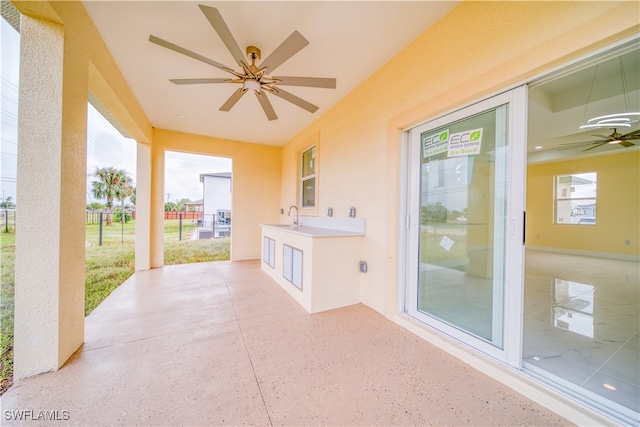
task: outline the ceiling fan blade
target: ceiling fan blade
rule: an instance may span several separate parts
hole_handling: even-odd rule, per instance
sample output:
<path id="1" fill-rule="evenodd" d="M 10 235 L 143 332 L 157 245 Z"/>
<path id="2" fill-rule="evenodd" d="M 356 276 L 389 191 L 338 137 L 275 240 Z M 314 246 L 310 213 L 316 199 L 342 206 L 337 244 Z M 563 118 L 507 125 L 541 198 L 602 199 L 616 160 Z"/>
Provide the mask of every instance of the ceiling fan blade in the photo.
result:
<path id="1" fill-rule="evenodd" d="M 630 132 L 624 135 L 623 136 L 624 139 L 638 139 L 636 137 L 640 137 L 640 129 L 638 129 L 638 130 Z M 634 138 L 628 138 L 629 136 L 633 136 Z"/>
<path id="2" fill-rule="evenodd" d="M 298 86 L 322 88 L 336 89 L 336 78 L 303 77 L 278 76 L 274 76 L 271 78 L 280 80 L 282 81 L 275 84 L 286 86 Z"/>
<path id="3" fill-rule="evenodd" d="M 309 41 L 304 38 L 298 31 L 295 31 L 281 44 L 260 64 L 259 68 L 267 68 L 267 74 L 271 74 L 278 67 L 287 60 L 309 44 Z"/>
<path id="4" fill-rule="evenodd" d="M 584 150 L 582 151 L 589 151 L 607 144 L 607 142 L 604 142 L 596 144 L 595 145 Z"/>
<path id="5" fill-rule="evenodd" d="M 635 146 L 635 144 L 630 142 L 627 142 L 627 140 L 621 140 L 619 144 L 620 145 L 626 148 L 628 147 Z"/>
<path id="6" fill-rule="evenodd" d="M 279 88 L 275 91 L 271 93 L 298 106 L 312 113 L 318 110 L 319 107 L 308 102 L 290 93 Z"/>
<path id="7" fill-rule="evenodd" d="M 275 120 L 278 118 L 265 92 L 260 92 L 262 93 L 254 92 L 269 121 Z"/>
<path id="8" fill-rule="evenodd" d="M 219 111 L 230 111 L 230 110 L 239 100 L 244 94 L 247 91 L 242 89 L 244 88 L 238 88 L 227 100 L 220 108 Z"/>
<path id="9" fill-rule="evenodd" d="M 217 9 L 209 6 L 199 5 L 200 8 L 229 51 L 236 61 L 241 67 L 247 65 L 244 61 L 244 55 L 221 15 Z"/>
<path id="10" fill-rule="evenodd" d="M 222 70 L 233 73 L 233 70 L 226 66 L 208 58 L 184 48 L 162 39 L 152 35 L 150 35 L 149 40 L 151 42 L 158 45 L 174 51 L 197 60 L 213 66 Z"/>
<path id="11" fill-rule="evenodd" d="M 170 79 L 168 80 L 177 85 L 199 84 L 222 83 L 229 82 L 230 79 L 223 78 L 193 78 L 191 79 Z"/>
<path id="12" fill-rule="evenodd" d="M 560 145 L 564 146 L 579 147 L 577 146 L 604 143 L 608 143 L 609 139 L 606 140 L 588 141 L 575 142 L 565 143 L 561 143 Z"/>

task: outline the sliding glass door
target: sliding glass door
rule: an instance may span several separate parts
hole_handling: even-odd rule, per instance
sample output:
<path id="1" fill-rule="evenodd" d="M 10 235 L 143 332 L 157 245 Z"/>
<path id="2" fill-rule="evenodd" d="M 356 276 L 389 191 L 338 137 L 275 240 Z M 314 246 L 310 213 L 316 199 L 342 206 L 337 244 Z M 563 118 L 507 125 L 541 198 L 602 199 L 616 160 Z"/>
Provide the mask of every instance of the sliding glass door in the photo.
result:
<path id="1" fill-rule="evenodd" d="M 516 366 L 520 364 L 520 336 L 522 313 L 523 220 L 525 159 L 525 88 L 519 88 L 414 128 L 407 133 L 407 160 L 409 175 L 407 179 L 407 289 L 405 310 L 410 315 L 492 356 Z"/>

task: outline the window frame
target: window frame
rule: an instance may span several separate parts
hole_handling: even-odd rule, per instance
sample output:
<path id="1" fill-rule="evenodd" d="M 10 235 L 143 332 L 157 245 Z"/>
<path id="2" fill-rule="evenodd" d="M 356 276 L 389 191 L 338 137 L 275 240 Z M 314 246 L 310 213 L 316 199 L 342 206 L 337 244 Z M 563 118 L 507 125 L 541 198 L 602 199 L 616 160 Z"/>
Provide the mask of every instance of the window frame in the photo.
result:
<path id="1" fill-rule="evenodd" d="M 298 165 L 299 169 L 298 178 L 298 197 L 300 209 L 307 210 L 316 210 L 318 206 L 318 144 L 316 140 L 311 144 L 306 146 L 298 152 Z M 314 179 L 314 190 L 313 205 L 305 204 L 305 182 Z M 304 166 L 305 154 L 311 151 L 312 160 L 314 161 L 313 172 L 307 175 L 304 175 L 305 168 Z"/>
<path id="2" fill-rule="evenodd" d="M 580 225 L 593 226 L 597 225 L 597 197 L 598 193 L 597 189 L 598 173 L 597 171 L 589 171 L 591 172 L 568 173 L 560 175 L 554 175 L 553 188 L 554 205 L 553 206 L 553 220 L 554 225 Z M 571 196 L 572 191 L 569 191 L 569 196 L 563 196 L 560 194 L 561 188 L 559 180 L 564 177 L 579 177 L 593 174 L 595 179 L 592 182 L 595 186 L 594 196 L 572 197 Z M 593 218 L 593 221 L 580 222 L 580 220 L 577 222 L 560 222 L 559 216 L 561 211 L 566 211 L 566 209 L 559 209 L 559 203 L 573 202 L 574 201 L 593 201 L 594 208 L 592 215 L 581 215 L 586 218 Z M 575 186 L 570 181 L 569 186 L 569 190 Z M 573 210 L 570 205 L 570 211 L 574 211 Z M 565 185 L 562 189 L 567 189 Z M 578 185 L 587 184 L 587 183 L 578 184 Z M 568 215 L 572 216 L 572 212 Z"/>

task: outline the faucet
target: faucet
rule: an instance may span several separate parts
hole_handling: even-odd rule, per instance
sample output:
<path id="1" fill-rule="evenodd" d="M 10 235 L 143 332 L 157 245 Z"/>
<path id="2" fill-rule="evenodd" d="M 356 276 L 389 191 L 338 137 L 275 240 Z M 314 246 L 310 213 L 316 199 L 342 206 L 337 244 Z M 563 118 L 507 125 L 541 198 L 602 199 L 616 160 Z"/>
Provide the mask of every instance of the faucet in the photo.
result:
<path id="1" fill-rule="evenodd" d="M 288 216 L 290 216 L 292 207 L 293 208 L 295 208 L 296 212 L 294 222 L 293 222 L 297 227 L 299 224 L 299 211 L 297 206 L 296 205 L 292 205 L 291 207 L 290 205 L 288 212 Z"/>

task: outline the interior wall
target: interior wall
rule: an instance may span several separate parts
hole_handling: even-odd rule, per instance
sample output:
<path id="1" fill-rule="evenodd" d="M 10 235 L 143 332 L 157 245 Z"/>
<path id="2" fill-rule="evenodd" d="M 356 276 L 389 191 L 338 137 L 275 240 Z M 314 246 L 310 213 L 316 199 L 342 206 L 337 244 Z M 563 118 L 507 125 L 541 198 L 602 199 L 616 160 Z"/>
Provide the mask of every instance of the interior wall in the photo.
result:
<path id="1" fill-rule="evenodd" d="M 261 258 L 261 223 L 279 223 L 279 210 L 281 171 L 281 148 L 272 146 L 247 143 L 161 129 L 154 129 L 153 140 L 154 149 L 232 158 L 232 209 L 231 260 L 236 261 Z"/>
<path id="2" fill-rule="evenodd" d="M 282 165 L 281 206 L 296 204 L 297 148 L 315 134 L 319 134 L 319 214 L 331 206 L 336 217 L 346 216 L 350 205 L 356 208 L 358 217 L 366 217 L 366 235 L 363 240 L 361 258 L 368 262 L 369 272 L 361 275 L 361 298 L 363 303 L 391 317 L 397 316 L 401 291 L 399 284 L 400 271 L 401 213 L 402 195 L 399 188 L 403 176 L 402 161 L 402 130 L 509 87 L 593 50 L 638 32 L 639 4 L 635 2 L 463 2 L 454 9 L 311 125 L 282 148 Z"/>
<path id="3" fill-rule="evenodd" d="M 640 195 L 640 151 L 626 152 L 622 149 L 620 153 L 565 161 L 530 165 L 527 169 L 527 222 L 526 226 L 527 244 L 534 247 L 593 252 L 597 254 L 613 254 L 633 256 L 637 259 L 640 255 L 639 235 Z M 597 171 L 596 226 L 591 226 L 554 223 L 554 176 Z"/>

